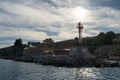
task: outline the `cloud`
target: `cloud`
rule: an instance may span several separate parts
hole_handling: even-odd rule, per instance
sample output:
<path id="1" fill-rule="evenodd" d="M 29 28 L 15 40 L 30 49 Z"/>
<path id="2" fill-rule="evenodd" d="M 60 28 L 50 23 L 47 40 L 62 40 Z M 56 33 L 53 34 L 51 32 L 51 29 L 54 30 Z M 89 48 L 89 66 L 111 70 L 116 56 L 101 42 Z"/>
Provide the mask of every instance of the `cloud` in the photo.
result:
<path id="1" fill-rule="evenodd" d="M 120 2 L 119 0 L 89 0 L 89 5 L 96 8 L 101 7 L 110 7 L 111 8 L 120 9 L 120 4 L 119 6 Z"/>
<path id="2" fill-rule="evenodd" d="M 78 36 L 78 31 L 76 27 L 78 22 L 82 20 L 82 21 L 84 25 L 83 35 L 84 37 L 88 36 L 92 36 L 96 35 L 100 32 L 104 31 L 105 32 L 111 30 L 116 31 L 114 32 L 119 32 L 120 28 L 120 18 L 119 14 L 120 12 L 119 5 L 117 5 L 120 2 L 118 1 L 113 4 L 118 3 L 115 5 L 112 5 L 113 0 L 103 0 L 99 1 L 87 0 L 43 0 L 0 0 L 0 38 L 1 42 L 0 46 L 7 45 L 7 44 L 10 45 L 10 42 L 13 43 L 15 39 L 20 37 L 21 38 L 26 42 L 29 41 L 41 41 L 45 39 L 46 38 L 50 37 L 57 41 L 69 39 L 74 39 L 74 37 Z M 85 14 L 87 13 L 83 19 L 82 19 L 80 15 L 82 15 L 82 9 Z M 74 15 L 78 14 L 77 15 L 77 16 Z M 110 3 L 112 4 L 107 4 Z"/>

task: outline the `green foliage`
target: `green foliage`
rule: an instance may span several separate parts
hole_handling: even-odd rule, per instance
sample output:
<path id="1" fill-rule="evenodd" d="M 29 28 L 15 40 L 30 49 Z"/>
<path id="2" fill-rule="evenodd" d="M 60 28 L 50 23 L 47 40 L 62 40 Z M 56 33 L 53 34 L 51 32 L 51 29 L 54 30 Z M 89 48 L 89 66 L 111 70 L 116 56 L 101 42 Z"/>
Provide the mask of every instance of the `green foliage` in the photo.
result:
<path id="1" fill-rule="evenodd" d="M 117 36 L 116 35 L 114 32 L 110 31 L 106 33 L 106 38 L 105 36 L 106 40 L 105 42 L 107 43 L 105 44 L 112 44 L 113 43 L 113 39 Z"/>
<path id="2" fill-rule="evenodd" d="M 106 34 L 102 32 L 98 34 L 95 38 L 95 45 L 96 45 L 100 46 L 105 44 L 106 37 L 105 39 L 106 35 Z"/>
<path id="3" fill-rule="evenodd" d="M 21 46 L 22 44 L 22 40 L 19 38 L 18 40 L 17 38 L 14 44 L 14 46 Z"/>
<path id="4" fill-rule="evenodd" d="M 105 33 L 102 32 L 96 36 L 96 41 L 97 45 L 108 45 L 113 43 L 113 39 L 117 36 L 116 35 L 114 32 L 110 31 Z"/>
<path id="5" fill-rule="evenodd" d="M 52 38 L 48 38 L 48 39 L 43 40 L 43 43 L 47 44 L 49 47 L 53 47 L 54 45 L 54 40 Z"/>
<path id="6" fill-rule="evenodd" d="M 97 58 L 108 58 L 108 54 L 107 53 L 103 55 L 104 54 L 101 55 L 96 53 L 95 50 L 98 49 L 96 48 L 104 45 L 108 45 L 115 44 L 114 41 L 115 38 L 120 36 L 120 34 L 115 34 L 114 32 L 110 31 L 105 33 L 104 32 L 100 32 L 97 36 L 93 37 L 89 37 L 85 39 L 85 45 L 88 46 L 88 51 L 94 55 L 95 54 Z"/>
<path id="7" fill-rule="evenodd" d="M 78 37 L 75 37 L 74 40 L 74 45 L 79 45 L 79 41 L 78 43 L 79 40 Z"/>
<path id="8" fill-rule="evenodd" d="M 101 32 L 96 36 L 87 40 L 86 41 L 86 45 L 89 46 L 99 46 L 112 44 L 114 39 L 116 36 L 116 34 L 114 32 L 110 31 L 105 33 L 103 32 Z"/>

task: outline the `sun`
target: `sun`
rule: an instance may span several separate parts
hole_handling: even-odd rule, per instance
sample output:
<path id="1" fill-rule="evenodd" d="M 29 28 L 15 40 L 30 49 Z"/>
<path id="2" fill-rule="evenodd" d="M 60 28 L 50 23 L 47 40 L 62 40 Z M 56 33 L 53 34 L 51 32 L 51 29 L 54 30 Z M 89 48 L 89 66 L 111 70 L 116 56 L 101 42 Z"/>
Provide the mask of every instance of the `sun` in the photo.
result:
<path id="1" fill-rule="evenodd" d="M 79 7 L 75 7 L 74 9 L 73 7 L 72 13 L 73 17 L 78 21 L 85 21 L 86 20 L 89 13 L 88 10 L 84 9 L 86 8 Z"/>

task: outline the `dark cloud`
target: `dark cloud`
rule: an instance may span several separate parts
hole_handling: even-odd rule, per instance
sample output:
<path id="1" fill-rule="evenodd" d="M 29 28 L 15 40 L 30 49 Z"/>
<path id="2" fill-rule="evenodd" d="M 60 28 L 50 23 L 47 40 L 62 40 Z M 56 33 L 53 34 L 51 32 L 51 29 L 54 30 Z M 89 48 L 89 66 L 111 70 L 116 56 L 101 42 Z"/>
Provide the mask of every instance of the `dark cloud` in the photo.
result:
<path id="1" fill-rule="evenodd" d="M 14 39 L 15 41 L 16 37 L 0 37 L 0 41 L 4 41 L 13 40 Z"/>
<path id="2" fill-rule="evenodd" d="M 61 22 L 55 22 L 51 24 L 53 25 L 51 26 L 56 27 L 61 27 L 62 26 Z"/>
<path id="3" fill-rule="evenodd" d="M 0 8 L 0 14 L 8 15 L 12 17 L 17 16 L 19 15 L 15 14 L 14 14 L 8 11 L 4 10 L 4 7 Z"/>
<path id="4" fill-rule="evenodd" d="M 117 33 L 119 33 L 120 31 L 120 29 L 115 28 L 107 27 L 103 25 L 104 26 L 98 26 L 95 28 L 91 28 L 91 29 L 96 31 L 103 32 L 113 31 Z"/>
<path id="5" fill-rule="evenodd" d="M 76 36 L 77 36 L 77 31 L 76 26 L 78 20 L 76 20 L 75 15 L 73 15 L 70 13 L 75 11 L 73 9 L 80 7 L 81 7 L 87 10 L 88 10 L 88 15 L 90 12 L 90 14 L 87 18 L 85 23 L 84 21 L 85 26 L 84 33 L 87 37 L 88 35 L 92 36 L 95 35 L 100 32 L 112 31 L 119 32 L 120 30 L 119 26 L 120 20 L 119 21 L 120 5 L 120 0 L 0 0 L 0 45 L 1 48 L 1 45 L 10 45 L 10 43 L 14 43 L 15 39 L 20 37 L 23 38 L 23 42 L 32 41 L 41 41 L 44 39 L 49 37 L 49 36 L 55 39 L 56 40 L 63 40 L 72 38 Z"/>
<path id="6" fill-rule="evenodd" d="M 54 0 L 38 0 L 35 2 L 39 2 L 39 1 L 47 3 L 51 5 L 51 6 L 58 7 L 58 5 L 54 2 L 52 1 Z"/>
<path id="7" fill-rule="evenodd" d="M 44 32 L 49 36 L 55 36 L 59 34 L 56 32 L 45 30 L 34 30 L 40 32 Z"/>
<path id="8" fill-rule="evenodd" d="M 89 5 L 93 7 L 97 7 L 95 8 L 100 7 L 109 7 L 117 9 L 120 9 L 120 0 L 89 0 L 90 4 Z"/>

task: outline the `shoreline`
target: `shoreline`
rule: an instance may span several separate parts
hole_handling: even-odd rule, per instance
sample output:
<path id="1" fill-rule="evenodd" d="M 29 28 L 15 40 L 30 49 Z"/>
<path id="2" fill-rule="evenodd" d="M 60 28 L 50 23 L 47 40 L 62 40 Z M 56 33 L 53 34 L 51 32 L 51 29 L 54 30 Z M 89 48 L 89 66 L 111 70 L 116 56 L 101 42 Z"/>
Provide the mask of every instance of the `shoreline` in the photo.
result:
<path id="1" fill-rule="evenodd" d="M 87 68 L 85 67 L 93 68 L 91 67 L 99 68 L 103 68 L 116 67 L 120 67 L 120 61 L 116 61 L 112 62 L 109 60 L 105 61 L 107 60 L 98 60 L 91 62 L 93 63 L 87 62 L 85 62 L 81 63 L 77 62 L 74 58 L 66 56 L 61 56 L 63 57 L 59 56 L 61 57 L 56 56 L 58 57 L 54 56 L 49 56 L 43 55 L 45 56 L 41 56 L 36 58 L 32 57 L 26 58 L 21 57 L 17 58 L 11 58 L 3 57 L 5 58 L 1 57 L 0 58 L 0 59 L 4 59 L 17 61 L 22 62 L 31 63 L 35 63 L 37 65 L 52 66 L 59 67 L 63 67 L 78 68 Z"/>

